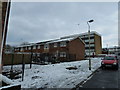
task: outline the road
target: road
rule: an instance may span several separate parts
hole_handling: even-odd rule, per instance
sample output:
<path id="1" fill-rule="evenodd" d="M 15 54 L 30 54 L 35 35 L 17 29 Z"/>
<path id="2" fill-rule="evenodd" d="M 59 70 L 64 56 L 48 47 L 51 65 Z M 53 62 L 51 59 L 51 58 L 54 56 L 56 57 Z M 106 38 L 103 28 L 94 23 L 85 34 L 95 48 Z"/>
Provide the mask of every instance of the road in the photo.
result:
<path id="1" fill-rule="evenodd" d="M 117 70 L 111 68 L 107 68 L 103 70 L 101 68 L 97 70 L 97 72 L 90 78 L 92 79 L 90 79 L 85 83 L 82 85 L 82 87 L 80 87 L 76 88 L 82 90 L 82 88 L 84 89 L 85 88 L 113 88 L 120 89 L 120 66 L 119 64 L 119 69 Z"/>

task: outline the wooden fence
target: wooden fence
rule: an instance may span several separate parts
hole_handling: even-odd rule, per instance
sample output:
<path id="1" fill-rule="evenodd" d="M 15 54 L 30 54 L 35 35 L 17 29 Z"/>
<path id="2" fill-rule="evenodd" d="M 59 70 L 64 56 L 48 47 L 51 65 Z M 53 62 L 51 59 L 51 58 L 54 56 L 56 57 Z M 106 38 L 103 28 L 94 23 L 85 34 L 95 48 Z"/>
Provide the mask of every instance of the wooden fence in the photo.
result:
<path id="1" fill-rule="evenodd" d="M 31 58 L 31 54 L 24 54 L 24 59 L 21 58 L 23 58 L 23 54 L 15 54 L 9 53 L 11 54 L 3 54 L 2 62 L 4 62 L 1 64 L 5 65 L 9 65 L 14 64 L 12 65 L 18 64 L 22 64 L 24 62 L 28 64 L 29 63 L 30 63 Z M 23 60 L 24 60 L 24 61 L 23 62 Z"/>

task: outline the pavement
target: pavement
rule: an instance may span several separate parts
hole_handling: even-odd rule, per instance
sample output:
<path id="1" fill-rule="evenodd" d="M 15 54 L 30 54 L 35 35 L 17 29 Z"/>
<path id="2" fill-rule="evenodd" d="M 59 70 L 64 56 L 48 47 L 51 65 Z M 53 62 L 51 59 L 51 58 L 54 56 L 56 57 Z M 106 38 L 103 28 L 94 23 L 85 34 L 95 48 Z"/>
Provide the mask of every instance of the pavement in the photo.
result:
<path id="1" fill-rule="evenodd" d="M 77 87 L 76 89 L 79 90 L 77 89 L 81 90 L 85 90 L 84 89 L 86 90 L 87 88 L 92 90 L 93 89 L 98 89 L 96 90 L 101 89 L 105 89 L 105 90 L 109 88 L 110 89 L 116 90 L 120 90 L 120 66 L 119 64 L 119 69 L 117 70 L 114 69 L 109 67 L 104 69 L 103 71 L 100 67 L 97 71 L 96 71 L 90 79 L 85 82 L 87 83 L 84 83 L 84 84 Z"/>

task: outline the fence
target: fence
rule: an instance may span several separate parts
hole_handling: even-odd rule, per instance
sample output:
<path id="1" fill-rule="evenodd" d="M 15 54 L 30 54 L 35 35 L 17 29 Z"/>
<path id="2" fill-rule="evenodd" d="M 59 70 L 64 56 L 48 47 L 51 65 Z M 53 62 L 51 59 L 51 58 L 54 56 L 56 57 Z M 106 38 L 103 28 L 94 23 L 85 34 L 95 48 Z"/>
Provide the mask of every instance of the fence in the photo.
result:
<path id="1" fill-rule="evenodd" d="M 23 64 L 23 62 L 27 64 L 34 63 L 44 64 L 46 62 L 50 63 L 48 62 L 54 63 L 63 62 L 76 60 L 76 55 L 74 54 L 66 54 L 66 56 L 64 57 L 60 57 L 60 55 L 59 53 L 56 57 L 55 54 L 45 53 L 16 53 L 12 54 L 14 53 L 8 53 L 10 54 L 5 53 L 3 56 L 3 60 L 1 61 L 3 61 L 3 65 L 10 65 Z"/>
<path id="2" fill-rule="evenodd" d="M 2 64 L 5 65 L 10 65 L 14 64 L 12 65 L 18 64 L 22 64 L 23 62 L 22 60 L 23 54 L 19 54 L 15 53 L 14 54 L 10 53 L 9 54 L 5 53 L 4 55 L 3 53 Z M 31 54 L 24 54 L 24 62 L 27 63 L 27 64 L 30 63 Z"/>

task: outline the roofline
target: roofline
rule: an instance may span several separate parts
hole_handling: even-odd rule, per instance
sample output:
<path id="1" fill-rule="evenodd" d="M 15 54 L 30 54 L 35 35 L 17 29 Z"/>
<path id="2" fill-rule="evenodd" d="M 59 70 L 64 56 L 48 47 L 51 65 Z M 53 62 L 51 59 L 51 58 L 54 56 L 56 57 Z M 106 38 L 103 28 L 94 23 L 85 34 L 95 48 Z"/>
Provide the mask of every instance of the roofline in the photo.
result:
<path id="1" fill-rule="evenodd" d="M 62 37 L 60 37 L 60 39 L 47 40 L 42 42 L 32 43 L 28 45 L 15 46 L 17 47 L 14 48 L 23 47 L 31 46 L 38 45 L 42 45 L 48 43 L 52 41 L 63 39 L 73 37 L 75 37 L 71 40 L 73 40 L 79 37 L 80 40 L 85 44 L 81 38 L 79 36 L 85 35 L 89 33 L 88 32 L 84 32 L 86 33 L 76 34 Z M 95 31 L 91 31 L 90 34 L 95 34 L 99 36 L 102 36 L 100 34 Z M 70 40 L 65 40 L 68 41 Z"/>
<path id="2" fill-rule="evenodd" d="M 82 43 L 86 45 L 84 41 L 78 36 L 79 37 L 76 37 L 71 40 L 70 41 L 74 40 L 78 38 L 81 39 L 79 40 L 83 42 Z"/>
<path id="3" fill-rule="evenodd" d="M 77 38 L 80 38 L 78 37 L 74 37 L 70 40 L 56 41 L 57 42 L 62 42 L 67 41 L 71 41 Z M 46 44 L 54 43 L 56 42 L 51 42 L 57 40 L 61 40 L 62 38 L 59 39 L 57 39 L 46 42 Z M 67 39 L 67 38 L 66 37 L 66 39 Z"/>
<path id="4" fill-rule="evenodd" d="M 60 40 L 58 39 L 51 39 L 53 40 L 49 40 L 38 42 L 35 44 L 45 43 L 50 42 L 56 40 Z"/>
<path id="5" fill-rule="evenodd" d="M 25 47 L 29 46 L 40 45 L 46 44 L 55 43 L 51 41 L 60 40 L 61 38 L 60 39 L 56 39 L 48 41 L 41 42 L 37 43 L 33 43 L 28 45 L 23 45 L 15 47 L 15 48 L 24 47 Z M 81 40 L 83 44 L 85 44 L 81 38 L 79 37 L 73 37 L 73 39 L 69 40 L 63 40 L 66 41 L 70 41 L 74 40 L 78 38 L 80 39 L 80 42 Z M 57 42 L 61 42 L 63 41 L 59 41 Z M 39 44 L 40 43 L 42 44 Z"/>
<path id="6" fill-rule="evenodd" d="M 79 39 L 84 43 L 82 44 L 86 45 L 84 41 L 79 37 Z"/>
<path id="7" fill-rule="evenodd" d="M 84 32 L 86 33 L 76 34 L 67 36 L 61 37 L 61 39 L 71 37 L 76 37 L 88 34 L 88 32 Z M 91 31 L 90 34 L 97 34 L 95 35 L 101 36 L 101 34 L 100 34 L 95 31 Z"/>

